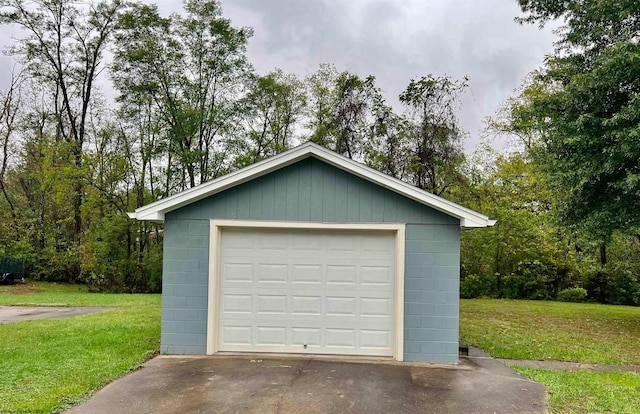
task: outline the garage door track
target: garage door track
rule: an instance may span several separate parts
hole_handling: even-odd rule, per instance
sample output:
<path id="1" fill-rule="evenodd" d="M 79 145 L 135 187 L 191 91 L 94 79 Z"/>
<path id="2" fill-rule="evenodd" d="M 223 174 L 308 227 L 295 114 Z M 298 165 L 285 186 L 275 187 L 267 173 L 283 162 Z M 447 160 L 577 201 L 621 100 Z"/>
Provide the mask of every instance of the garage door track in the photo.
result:
<path id="1" fill-rule="evenodd" d="M 543 386 L 519 375 L 492 358 L 463 359 L 458 367 L 363 361 L 349 361 L 312 358 L 277 358 L 217 357 L 158 357 L 146 363 L 143 368 L 105 387 L 86 403 L 73 409 L 68 413 L 112 413 L 116 414 L 135 413 L 343 413 L 545 413 L 546 391 Z"/>

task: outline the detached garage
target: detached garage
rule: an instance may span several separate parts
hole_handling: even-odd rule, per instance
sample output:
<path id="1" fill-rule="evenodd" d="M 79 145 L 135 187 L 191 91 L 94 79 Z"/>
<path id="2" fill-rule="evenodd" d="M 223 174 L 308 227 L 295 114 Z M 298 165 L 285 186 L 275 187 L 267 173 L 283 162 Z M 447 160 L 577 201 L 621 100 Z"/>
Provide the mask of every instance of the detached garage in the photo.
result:
<path id="1" fill-rule="evenodd" d="M 139 220 L 164 221 L 163 295 L 161 353 L 168 354 L 214 354 L 220 352 L 252 352 L 353 355 L 388 357 L 399 361 L 458 362 L 460 229 L 492 226 L 494 220 L 383 174 L 310 142 L 261 162 L 136 210 L 130 216 Z"/>

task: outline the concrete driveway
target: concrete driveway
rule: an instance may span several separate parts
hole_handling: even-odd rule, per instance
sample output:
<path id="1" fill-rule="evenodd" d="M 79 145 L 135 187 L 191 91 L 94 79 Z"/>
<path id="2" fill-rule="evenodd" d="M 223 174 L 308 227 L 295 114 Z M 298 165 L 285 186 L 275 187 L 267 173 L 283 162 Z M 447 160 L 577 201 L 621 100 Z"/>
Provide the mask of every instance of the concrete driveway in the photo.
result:
<path id="1" fill-rule="evenodd" d="M 519 375 L 498 361 L 491 358 L 463 358 L 459 366 L 446 366 L 316 358 L 238 357 L 215 356 L 211 357 L 158 357 L 146 363 L 143 368 L 106 386 L 84 404 L 69 410 L 68 414 L 91 413 L 119 414 L 132 413 L 302 413 L 477 413 L 546 413 L 546 391 L 544 387 Z"/>
<path id="2" fill-rule="evenodd" d="M 48 307 L 14 306 L 0 306 L 0 324 L 18 322 L 26 320 L 53 318 L 64 318 L 82 315 L 109 310 L 115 308 L 109 307 Z"/>

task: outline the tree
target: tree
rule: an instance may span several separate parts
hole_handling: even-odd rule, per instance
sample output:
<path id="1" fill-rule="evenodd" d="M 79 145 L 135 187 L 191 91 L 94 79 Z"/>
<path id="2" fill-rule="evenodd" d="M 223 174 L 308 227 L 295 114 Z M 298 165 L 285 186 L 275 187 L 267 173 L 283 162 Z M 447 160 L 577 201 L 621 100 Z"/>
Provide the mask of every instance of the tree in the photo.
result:
<path id="1" fill-rule="evenodd" d="M 295 75 L 284 73 L 280 70 L 276 70 L 264 76 L 253 75 L 248 79 L 247 93 L 239 102 L 240 111 L 237 117 L 245 127 L 243 134 L 246 139 L 237 141 L 235 166 L 242 167 L 283 151 L 290 147 L 295 132 L 296 124 L 299 120 L 305 105 L 306 98 L 302 83 Z"/>
<path id="2" fill-rule="evenodd" d="M 90 110 L 95 90 L 95 81 L 101 71 L 103 54 L 113 33 L 118 14 L 123 10 L 124 4 L 119 0 L 82 4 L 69 0 L 1 0 L 0 5 L 0 24 L 12 24 L 20 27 L 25 35 L 10 52 L 23 57 L 25 73 L 35 82 L 47 87 L 52 99 L 51 105 L 56 131 L 56 139 L 63 140 L 71 144 L 70 160 L 79 171 L 82 167 L 84 145 L 87 140 Z M 74 221 L 73 238 L 79 244 L 82 228 L 83 181 L 76 177 L 74 185 L 73 217 Z"/>
<path id="3" fill-rule="evenodd" d="M 0 189 L 10 209 L 12 219 L 13 231 L 16 237 L 16 241 L 20 239 L 20 228 L 14 203 L 8 193 L 6 185 L 6 175 L 10 159 L 10 153 L 15 152 L 16 146 L 12 139 L 14 138 L 19 111 L 21 103 L 21 79 L 20 74 L 11 76 L 10 83 L 6 93 L 0 92 L 0 149 L 1 153 L 0 176 Z"/>
<path id="4" fill-rule="evenodd" d="M 155 117 L 161 120 L 161 131 L 165 139 L 168 161 L 166 169 L 166 194 L 194 186 L 217 176 L 224 171 L 227 158 L 225 138 L 236 132 L 235 115 L 243 83 L 252 69 L 246 59 L 246 44 L 253 31 L 248 28 L 233 28 L 228 19 L 223 18 L 219 2 L 214 0 L 203 1 L 187 0 L 184 4 L 186 16 L 174 15 L 169 18 L 161 18 L 155 6 L 137 5 L 120 19 L 121 30 L 116 39 L 116 51 L 112 73 L 122 104 L 133 106 L 151 102 Z"/>
<path id="5" fill-rule="evenodd" d="M 565 236 L 552 219 L 554 200 L 553 194 L 540 177 L 540 172 L 526 154 L 512 153 L 507 155 L 497 154 L 492 150 L 476 153 L 469 186 L 461 195 L 463 204 L 497 219 L 496 225 L 487 229 L 464 233 L 462 237 L 462 273 L 463 281 L 469 274 L 491 282 L 491 293 L 498 295 L 512 295 L 522 297 L 555 299 L 555 295 L 562 286 L 558 284 L 546 287 L 552 291 L 536 293 L 537 297 L 515 292 L 522 281 L 522 269 L 529 269 L 529 279 L 524 282 L 533 285 L 543 279 L 554 280 L 559 283 L 566 282 L 567 270 L 570 266 L 571 253 Z M 545 270 L 533 273 L 532 269 Z"/>
<path id="6" fill-rule="evenodd" d="M 534 147 L 541 142 L 546 130 L 542 120 L 533 115 L 529 109 L 531 102 L 545 93 L 546 86 L 536 81 L 536 75 L 539 73 L 536 71 L 527 76 L 520 87 L 516 89 L 515 95 L 510 97 L 502 104 L 494 115 L 486 118 L 486 123 L 485 134 L 490 134 L 497 137 L 502 136 L 507 138 L 509 144 L 514 151 L 523 153 L 529 155 Z"/>
<path id="7" fill-rule="evenodd" d="M 454 184 L 460 182 L 462 176 L 459 170 L 464 161 L 464 153 L 462 147 L 463 132 L 458 123 L 456 112 L 456 105 L 460 95 L 467 87 L 467 77 L 458 82 L 447 77 L 435 77 L 430 75 L 416 80 L 411 80 L 408 86 L 400 95 L 400 101 L 404 106 L 407 125 L 403 144 L 405 148 L 404 153 L 406 158 L 397 161 L 405 164 L 399 169 L 404 171 L 404 178 L 414 185 L 437 195 L 442 195 Z"/>
<path id="8" fill-rule="evenodd" d="M 587 51 L 597 51 L 613 46 L 620 41 L 626 42 L 637 37 L 640 29 L 640 4 L 635 0 L 603 0 L 599 1 L 567 0 L 560 1 L 552 0 L 517 0 L 522 10 L 527 15 L 515 19 L 521 23 L 538 23 L 541 27 L 552 20 L 563 19 L 566 23 L 558 32 L 560 36 L 558 44 L 559 48 L 568 51 L 577 47 L 580 53 Z"/>
<path id="9" fill-rule="evenodd" d="M 633 0 L 606 0 L 595 2 L 572 0 L 560 2 L 548 0 L 519 0 L 522 10 L 528 14 L 519 21 L 543 24 L 553 19 L 563 18 L 567 24 L 561 29 L 557 52 L 549 57 L 530 88 L 541 88 L 541 93 L 534 94 L 516 119 L 534 119 L 537 127 L 544 132 L 534 154 L 560 195 L 560 217 L 563 223 L 584 234 L 601 246 L 601 264 L 606 264 L 606 245 L 616 230 L 637 233 L 640 226 L 640 118 L 640 3 Z"/>
<path id="10" fill-rule="evenodd" d="M 405 161 L 409 156 L 406 141 L 407 133 L 410 129 L 408 120 L 404 117 L 396 114 L 391 107 L 387 105 L 384 99 L 379 95 L 374 99 L 372 112 L 374 120 L 366 146 L 366 163 L 371 167 L 386 174 L 399 179 L 404 179 L 406 175 L 406 170 L 407 164 Z"/>
<path id="11" fill-rule="evenodd" d="M 320 69 L 306 79 L 309 98 L 308 117 L 309 121 L 307 127 L 310 131 L 309 140 L 326 147 L 351 159 L 362 160 L 366 146 L 366 142 L 374 122 L 372 113 L 375 100 L 381 100 L 381 93 L 375 82 L 375 77 L 369 76 L 364 79 L 355 74 L 348 71 L 339 72 L 331 65 L 321 65 Z"/>

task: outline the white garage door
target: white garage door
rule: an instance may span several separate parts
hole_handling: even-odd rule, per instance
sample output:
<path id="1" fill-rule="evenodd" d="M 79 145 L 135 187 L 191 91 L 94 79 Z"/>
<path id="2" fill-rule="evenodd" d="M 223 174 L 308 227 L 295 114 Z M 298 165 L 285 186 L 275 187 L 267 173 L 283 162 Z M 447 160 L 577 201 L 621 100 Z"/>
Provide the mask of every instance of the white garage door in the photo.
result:
<path id="1" fill-rule="evenodd" d="M 391 232 L 320 230 L 233 229 L 226 228 L 222 230 L 220 249 L 220 288 L 218 337 L 218 350 L 224 351 L 273 352 L 392 356 L 394 335 L 394 286 L 395 234 Z"/>

